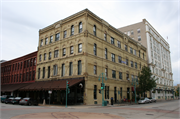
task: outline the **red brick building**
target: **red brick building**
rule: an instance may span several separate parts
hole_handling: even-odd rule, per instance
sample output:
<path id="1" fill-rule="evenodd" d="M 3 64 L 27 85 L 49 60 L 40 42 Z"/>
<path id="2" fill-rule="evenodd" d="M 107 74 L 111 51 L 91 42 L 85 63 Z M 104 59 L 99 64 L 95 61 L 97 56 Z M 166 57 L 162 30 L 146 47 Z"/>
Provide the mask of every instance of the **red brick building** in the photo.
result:
<path id="1" fill-rule="evenodd" d="M 15 90 L 24 86 L 25 86 L 24 84 L 35 82 L 36 69 L 37 51 L 36 51 L 34 52 L 33 52 L 24 56 L 8 61 L 1 63 L 1 91 L 4 92 L 11 92 Z M 17 87 L 13 89 L 12 88 L 12 87 Z"/>

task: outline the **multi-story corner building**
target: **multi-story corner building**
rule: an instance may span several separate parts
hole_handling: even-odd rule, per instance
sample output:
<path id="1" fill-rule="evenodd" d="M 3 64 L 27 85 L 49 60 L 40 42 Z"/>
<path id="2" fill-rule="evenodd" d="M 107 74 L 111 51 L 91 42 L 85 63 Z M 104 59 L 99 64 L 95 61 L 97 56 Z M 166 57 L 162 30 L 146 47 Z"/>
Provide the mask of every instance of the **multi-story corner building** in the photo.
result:
<path id="1" fill-rule="evenodd" d="M 130 37 L 136 41 L 137 41 L 147 48 L 147 56 L 148 64 L 150 68 L 152 73 L 158 80 L 156 81 L 157 85 L 156 88 L 157 90 L 152 92 L 154 93 L 152 95 L 158 99 L 169 98 L 173 95 L 172 91 L 173 83 L 173 75 L 171 66 L 170 47 L 168 43 L 145 18 L 144 20 L 143 18 L 142 22 L 123 27 L 118 29 L 119 30 L 126 34 Z"/>
<path id="2" fill-rule="evenodd" d="M 132 78 L 137 78 L 138 74 L 143 66 L 147 66 L 146 48 L 142 45 L 125 34 L 121 32 L 102 19 L 97 16 L 87 9 L 86 9 L 73 15 L 61 20 L 56 22 L 49 26 L 39 30 L 39 40 L 37 57 L 36 78 L 36 82 L 29 86 L 22 88 L 21 90 L 33 91 L 36 90 L 35 98 L 48 100 L 48 91 L 52 91 L 51 98 L 51 103 L 56 103 L 63 104 L 65 101 L 65 95 L 66 81 L 70 82 L 70 94 L 68 94 L 68 98 L 69 102 L 73 103 L 77 103 L 83 101 L 84 104 L 102 104 L 102 94 L 98 93 L 101 88 L 101 81 L 98 80 L 99 76 L 102 72 L 106 74 L 107 80 L 104 80 L 105 86 L 105 100 L 110 102 L 110 98 L 113 97 L 115 102 L 118 100 L 126 98 L 131 99 L 134 92 L 132 84 Z"/>
<path id="3" fill-rule="evenodd" d="M 20 57 L 17 58 L 12 60 L 6 61 L 2 63 L 1 64 L 1 94 L 9 94 L 13 95 L 13 93 L 15 93 L 14 96 L 20 95 L 19 92 L 16 91 L 24 86 L 26 86 L 33 82 L 35 82 L 36 65 L 36 61 L 37 51 L 34 52 L 33 52 L 24 56 Z"/>

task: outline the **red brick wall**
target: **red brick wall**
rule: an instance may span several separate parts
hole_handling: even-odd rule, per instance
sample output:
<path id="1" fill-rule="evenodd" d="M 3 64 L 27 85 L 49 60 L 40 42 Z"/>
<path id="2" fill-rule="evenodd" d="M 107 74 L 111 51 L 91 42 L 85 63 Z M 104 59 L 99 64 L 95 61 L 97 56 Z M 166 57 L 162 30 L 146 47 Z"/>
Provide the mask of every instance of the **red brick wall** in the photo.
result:
<path id="1" fill-rule="evenodd" d="M 35 80 L 36 71 L 37 55 L 37 51 L 36 51 L 34 52 L 33 52 L 24 56 L 8 61 L 1 63 L 1 84 L 8 84 L 23 83 L 34 82 Z"/>

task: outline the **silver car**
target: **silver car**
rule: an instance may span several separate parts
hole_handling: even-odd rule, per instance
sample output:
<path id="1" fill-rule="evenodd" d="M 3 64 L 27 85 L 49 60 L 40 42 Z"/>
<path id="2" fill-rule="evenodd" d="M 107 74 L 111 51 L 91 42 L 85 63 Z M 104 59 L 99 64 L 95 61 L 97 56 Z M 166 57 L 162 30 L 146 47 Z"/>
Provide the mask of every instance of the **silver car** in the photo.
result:
<path id="1" fill-rule="evenodd" d="M 144 97 L 140 98 L 140 101 L 139 99 L 138 104 L 141 104 L 150 103 L 150 100 L 147 98 L 142 98 Z"/>

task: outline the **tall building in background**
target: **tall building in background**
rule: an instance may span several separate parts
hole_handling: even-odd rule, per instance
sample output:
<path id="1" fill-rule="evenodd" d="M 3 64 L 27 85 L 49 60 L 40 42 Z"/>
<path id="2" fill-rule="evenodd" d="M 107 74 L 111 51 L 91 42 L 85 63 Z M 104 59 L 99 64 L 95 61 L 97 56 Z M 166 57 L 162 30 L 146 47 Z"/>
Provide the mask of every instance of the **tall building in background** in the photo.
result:
<path id="1" fill-rule="evenodd" d="M 152 96 L 153 96 L 159 99 L 163 99 L 170 98 L 171 95 L 172 97 L 173 92 L 172 88 L 173 84 L 173 75 L 171 66 L 170 47 L 168 43 L 145 18 L 144 20 L 143 18 L 142 22 L 123 27 L 118 29 L 126 34 L 136 41 L 137 41 L 147 48 L 147 54 L 148 64 L 150 68 L 153 75 L 158 79 L 156 82 L 157 83 L 156 90 L 152 91 Z"/>

